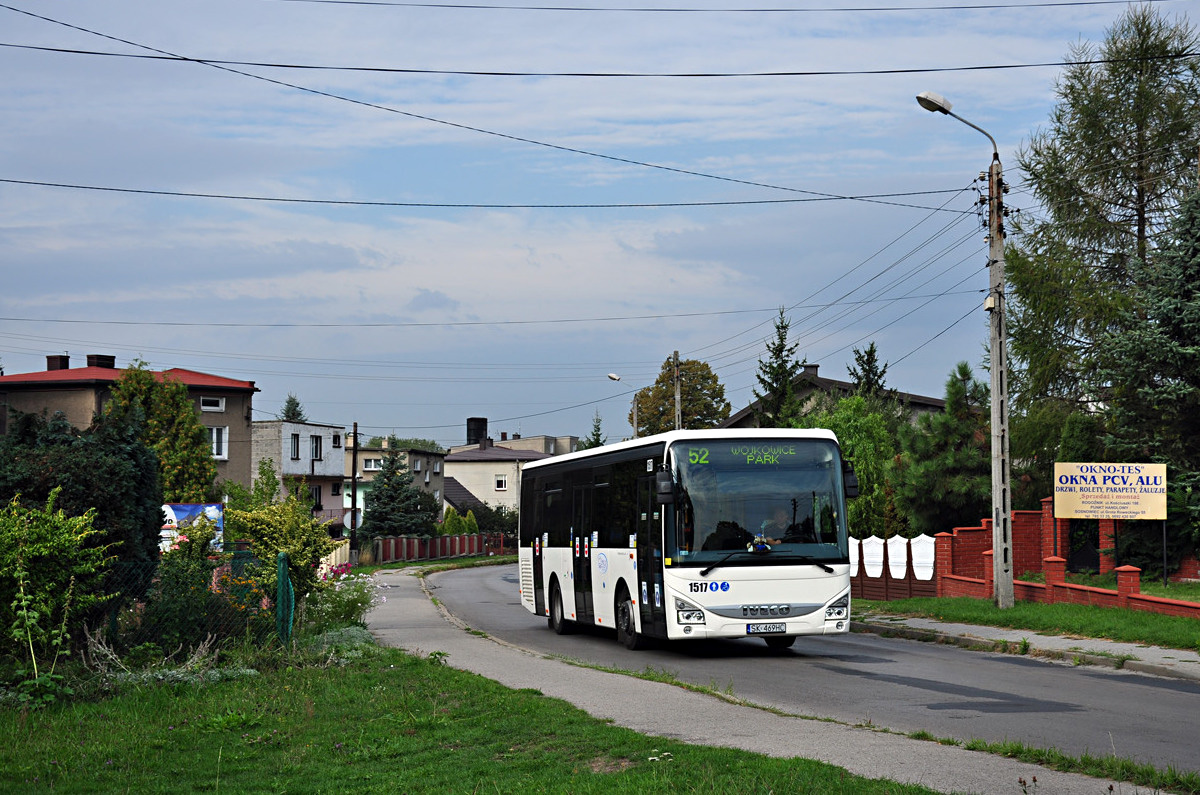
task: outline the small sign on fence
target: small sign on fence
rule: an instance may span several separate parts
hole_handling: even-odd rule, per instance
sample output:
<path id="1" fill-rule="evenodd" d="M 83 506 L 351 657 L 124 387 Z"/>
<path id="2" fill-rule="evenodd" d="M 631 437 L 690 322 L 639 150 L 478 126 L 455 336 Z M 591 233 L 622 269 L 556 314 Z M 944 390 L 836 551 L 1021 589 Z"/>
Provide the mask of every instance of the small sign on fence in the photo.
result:
<path id="1" fill-rule="evenodd" d="M 1166 464 L 1125 463 L 1068 463 L 1056 462 L 1054 466 L 1054 517 L 1059 518 L 1143 520 L 1152 519 L 1165 520 L 1167 516 L 1167 477 Z"/>

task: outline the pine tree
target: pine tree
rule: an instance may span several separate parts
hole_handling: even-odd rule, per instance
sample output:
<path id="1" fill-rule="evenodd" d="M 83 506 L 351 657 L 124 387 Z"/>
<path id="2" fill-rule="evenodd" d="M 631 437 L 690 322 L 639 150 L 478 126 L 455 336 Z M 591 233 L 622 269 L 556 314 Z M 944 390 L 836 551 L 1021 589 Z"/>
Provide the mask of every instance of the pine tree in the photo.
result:
<path id="1" fill-rule="evenodd" d="M 932 535 L 949 531 L 958 526 L 974 526 L 990 512 L 991 461 L 987 409 L 988 386 L 975 379 L 968 364 L 961 361 L 946 383 L 946 405 L 944 413 L 920 415 L 916 427 L 903 426 L 900 435 L 901 452 L 893 464 L 891 478 L 895 488 L 895 504 L 906 515 L 911 531 Z"/>
<path id="2" fill-rule="evenodd" d="M 1028 223 L 1015 219 L 1021 235 L 1005 255 L 1012 296 L 1008 326 L 1012 357 L 1020 366 L 1011 369 L 1017 401 L 1022 407 L 1049 398 L 1069 401 L 1071 410 L 1094 401 L 1106 385 L 1096 381 L 1098 340 L 1129 314 L 1133 262 L 1153 262 L 1163 235 L 1195 178 L 1197 159 L 1196 130 L 1200 125 L 1200 37 L 1184 17 L 1172 23 L 1149 5 L 1132 6 L 1113 24 L 1099 48 L 1088 42 L 1073 46 L 1057 86 L 1058 101 L 1047 128 L 1036 132 L 1017 157 L 1031 191 L 1045 209 L 1044 219 Z"/>
<path id="3" fill-rule="evenodd" d="M 294 394 L 289 393 L 281 409 L 279 416 L 280 420 L 292 422 L 308 422 L 302 406 L 298 398 Z"/>
<path id="4" fill-rule="evenodd" d="M 579 441 L 578 448 L 580 450 L 590 449 L 602 446 L 607 443 L 607 438 L 602 434 L 601 423 L 601 416 L 598 410 L 594 414 L 591 433 Z"/>
<path id="5" fill-rule="evenodd" d="M 775 337 L 766 344 L 766 361 L 759 359 L 756 377 L 759 385 L 752 390 L 757 405 L 754 409 L 755 420 L 760 428 L 790 427 L 792 420 L 800 414 L 800 407 L 794 384 L 802 369 L 802 363 L 797 361 L 795 354 L 799 343 L 788 344 L 790 323 L 782 306 L 774 323 Z"/>
<path id="6" fill-rule="evenodd" d="M 1132 297 L 1132 307 L 1122 316 L 1119 328 L 1102 339 L 1102 376 L 1113 385 L 1109 396 L 1108 439 L 1112 460 L 1168 464 L 1170 487 L 1178 504 L 1190 505 L 1185 493 L 1200 493 L 1200 191 L 1192 193 L 1185 201 L 1172 228 L 1170 240 L 1152 264 L 1134 263 L 1130 269 L 1136 285 Z M 1176 531 L 1200 542 L 1200 515 L 1176 516 Z"/>
<path id="7" fill-rule="evenodd" d="M 872 341 L 865 351 L 856 348 L 852 349 L 856 366 L 848 366 L 847 370 L 855 389 L 855 393 L 867 398 L 887 396 L 888 391 L 885 385 L 885 378 L 888 367 L 886 361 L 881 367 L 878 361 L 877 345 Z"/>
<path id="8" fill-rule="evenodd" d="M 432 535 L 436 512 L 430 513 L 422 504 L 420 489 L 413 484 L 414 476 L 409 470 L 399 450 L 389 450 L 382 460 L 382 467 L 370 483 L 370 488 L 364 499 L 364 511 L 363 532 L 369 536 Z"/>

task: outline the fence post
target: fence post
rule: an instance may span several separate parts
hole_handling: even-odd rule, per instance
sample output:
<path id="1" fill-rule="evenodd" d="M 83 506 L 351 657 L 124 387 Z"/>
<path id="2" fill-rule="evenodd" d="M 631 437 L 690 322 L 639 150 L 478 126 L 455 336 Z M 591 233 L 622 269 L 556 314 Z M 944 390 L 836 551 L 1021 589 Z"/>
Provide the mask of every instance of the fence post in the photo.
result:
<path id="1" fill-rule="evenodd" d="M 1058 556 L 1050 556 L 1043 560 L 1047 602 L 1053 604 L 1056 600 L 1058 586 L 1065 583 L 1066 565 L 1065 558 Z"/>
<path id="2" fill-rule="evenodd" d="M 294 616 L 294 589 L 289 574 L 287 553 L 280 552 L 277 557 L 276 629 L 279 639 L 285 645 L 290 642 L 292 632 Z"/>
<path id="3" fill-rule="evenodd" d="M 1141 569 L 1130 565 L 1124 565 L 1116 569 L 1118 584 L 1118 597 L 1121 607 L 1128 607 L 1129 596 L 1140 594 L 1140 579 Z"/>
<path id="4" fill-rule="evenodd" d="M 951 533 L 942 532 L 935 535 L 935 561 L 936 595 L 940 597 L 945 597 L 944 577 L 954 574 L 953 557 L 953 537 Z"/>

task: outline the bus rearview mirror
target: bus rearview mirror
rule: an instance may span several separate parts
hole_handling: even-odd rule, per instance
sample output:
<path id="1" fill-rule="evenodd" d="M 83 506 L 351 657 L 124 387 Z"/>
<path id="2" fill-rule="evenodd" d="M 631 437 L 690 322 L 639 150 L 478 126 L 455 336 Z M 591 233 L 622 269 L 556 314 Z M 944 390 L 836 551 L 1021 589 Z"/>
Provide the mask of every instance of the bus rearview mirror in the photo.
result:
<path id="1" fill-rule="evenodd" d="M 858 479 L 850 462 L 843 460 L 842 464 L 843 468 L 843 480 L 845 496 L 848 498 L 857 498 L 860 494 L 860 488 Z"/>
<path id="2" fill-rule="evenodd" d="M 672 476 L 670 472 L 661 470 L 656 472 L 655 485 L 656 483 L 656 496 L 658 504 L 674 504 L 674 485 Z"/>

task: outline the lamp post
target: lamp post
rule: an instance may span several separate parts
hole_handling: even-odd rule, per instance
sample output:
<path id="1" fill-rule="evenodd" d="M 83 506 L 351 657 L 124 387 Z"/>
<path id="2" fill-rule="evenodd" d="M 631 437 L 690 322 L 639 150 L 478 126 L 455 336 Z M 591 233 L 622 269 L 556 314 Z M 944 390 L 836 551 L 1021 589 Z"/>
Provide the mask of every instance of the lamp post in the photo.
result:
<path id="1" fill-rule="evenodd" d="M 985 135 L 993 145 L 993 156 L 988 173 L 989 289 L 984 306 L 990 317 L 990 376 L 991 438 L 994 602 L 1000 608 L 1011 608 L 1014 602 L 1013 565 L 1011 550 L 1011 523 L 1005 299 L 1005 282 L 1003 204 L 1004 186 L 1000 159 L 995 139 L 983 129 L 951 112 L 952 104 L 939 94 L 926 91 L 917 95 L 916 99 L 923 109 L 948 115 Z"/>

